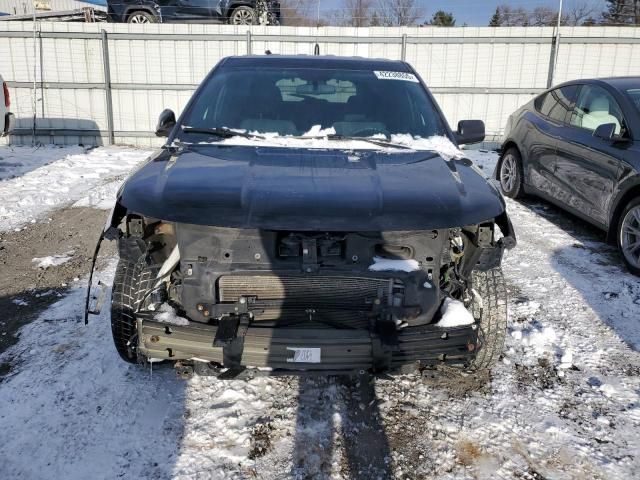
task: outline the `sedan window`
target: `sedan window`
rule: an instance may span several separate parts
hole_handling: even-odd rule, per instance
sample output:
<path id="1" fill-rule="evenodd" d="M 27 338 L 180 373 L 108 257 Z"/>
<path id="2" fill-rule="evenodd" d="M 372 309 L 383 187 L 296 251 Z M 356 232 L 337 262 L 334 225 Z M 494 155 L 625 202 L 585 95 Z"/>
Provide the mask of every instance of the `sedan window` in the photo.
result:
<path id="1" fill-rule="evenodd" d="M 570 124 L 594 132 L 599 125 L 608 124 L 615 124 L 615 135 L 623 135 L 626 131 L 624 118 L 620 108 L 616 101 L 606 90 L 599 86 L 593 85 L 584 85 L 581 90 L 570 120 Z"/>
<path id="2" fill-rule="evenodd" d="M 579 87 L 575 85 L 564 86 L 550 91 L 536 101 L 536 109 L 542 114 L 560 123 L 564 123 L 572 109 L 572 105 L 574 101 Z"/>
<path id="3" fill-rule="evenodd" d="M 640 88 L 635 88 L 633 89 L 629 89 L 626 91 L 629 97 L 631 98 L 632 102 L 638 111 L 640 112 Z"/>

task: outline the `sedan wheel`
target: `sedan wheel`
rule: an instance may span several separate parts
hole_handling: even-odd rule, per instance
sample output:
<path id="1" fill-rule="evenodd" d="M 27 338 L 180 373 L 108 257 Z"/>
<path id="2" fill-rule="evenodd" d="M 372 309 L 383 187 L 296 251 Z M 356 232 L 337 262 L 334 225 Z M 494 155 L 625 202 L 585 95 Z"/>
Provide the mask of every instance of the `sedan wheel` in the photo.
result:
<path id="1" fill-rule="evenodd" d="M 506 196 L 513 198 L 517 198 L 520 194 L 522 181 L 520 157 L 519 152 L 511 147 L 510 149 L 506 151 L 500 163 L 500 168 L 498 173 L 501 189 Z"/>
<path id="2" fill-rule="evenodd" d="M 619 231 L 619 246 L 622 254 L 627 264 L 634 273 L 640 274 L 640 198 L 629 205 L 623 215 Z"/>
<path id="3" fill-rule="evenodd" d="M 252 25 L 256 24 L 256 17 L 255 12 L 252 8 L 245 6 L 240 6 L 233 11 L 230 18 L 230 23 L 233 25 Z"/>

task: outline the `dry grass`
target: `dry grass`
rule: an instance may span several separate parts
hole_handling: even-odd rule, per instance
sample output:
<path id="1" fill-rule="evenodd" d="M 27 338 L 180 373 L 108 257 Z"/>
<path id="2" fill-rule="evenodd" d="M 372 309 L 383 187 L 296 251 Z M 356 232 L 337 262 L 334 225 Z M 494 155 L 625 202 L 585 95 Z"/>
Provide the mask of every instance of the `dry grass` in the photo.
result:
<path id="1" fill-rule="evenodd" d="M 476 463 L 476 462 L 483 454 L 482 448 L 475 443 L 470 440 L 466 439 L 460 439 L 455 446 L 456 450 L 456 456 L 459 463 L 466 466 L 470 466 Z"/>

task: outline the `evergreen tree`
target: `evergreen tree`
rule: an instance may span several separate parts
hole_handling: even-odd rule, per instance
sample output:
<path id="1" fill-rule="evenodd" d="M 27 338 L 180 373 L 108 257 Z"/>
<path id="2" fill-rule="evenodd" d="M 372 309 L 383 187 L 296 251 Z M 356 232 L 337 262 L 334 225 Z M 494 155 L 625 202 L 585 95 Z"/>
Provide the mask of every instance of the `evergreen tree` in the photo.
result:
<path id="1" fill-rule="evenodd" d="M 452 13 L 443 11 L 444 10 L 440 10 L 435 12 L 432 18 L 428 23 L 429 25 L 436 26 L 451 27 L 455 26 L 455 19 Z"/>
<path id="2" fill-rule="evenodd" d="M 608 25 L 640 25 L 640 0 L 606 0 L 607 8 L 603 13 L 603 24 Z"/>
<path id="3" fill-rule="evenodd" d="M 489 23 L 490 28 L 491 27 L 498 27 L 502 25 L 503 21 L 502 14 L 499 6 L 497 6 L 495 11 Z"/>

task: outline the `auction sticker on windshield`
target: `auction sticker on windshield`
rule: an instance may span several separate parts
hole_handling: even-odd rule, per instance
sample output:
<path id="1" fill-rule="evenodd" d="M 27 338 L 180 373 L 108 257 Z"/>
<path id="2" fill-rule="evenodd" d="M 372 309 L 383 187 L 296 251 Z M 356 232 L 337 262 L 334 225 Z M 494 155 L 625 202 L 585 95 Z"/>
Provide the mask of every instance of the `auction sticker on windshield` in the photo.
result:
<path id="1" fill-rule="evenodd" d="M 378 79 L 387 80 L 399 80 L 408 81 L 412 82 L 419 83 L 419 81 L 415 75 L 411 73 L 394 71 L 374 71 L 374 73 Z"/>

